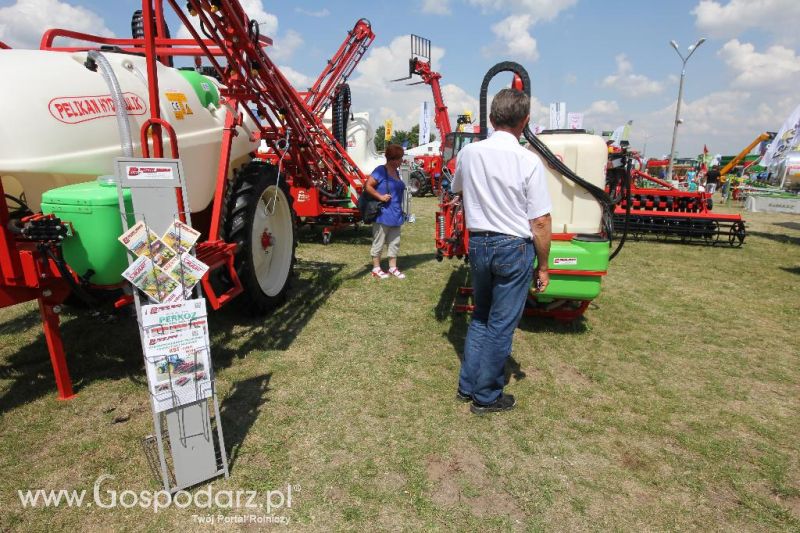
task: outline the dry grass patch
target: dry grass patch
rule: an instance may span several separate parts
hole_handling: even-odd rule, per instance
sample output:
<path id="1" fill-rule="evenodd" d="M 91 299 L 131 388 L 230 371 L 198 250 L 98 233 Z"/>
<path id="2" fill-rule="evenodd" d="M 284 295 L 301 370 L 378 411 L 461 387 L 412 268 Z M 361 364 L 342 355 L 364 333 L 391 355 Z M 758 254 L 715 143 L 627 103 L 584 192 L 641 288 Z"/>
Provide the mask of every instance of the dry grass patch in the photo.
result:
<path id="1" fill-rule="evenodd" d="M 797 530 L 800 526 L 800 416 L 800 356 L 796 339 L 800 272 L 800 224 L 794 216 L 747 214 L 750 236 L 742 250 L 632 241 L 612 264 L 601 294 L 584 318 L 571 325 L 525 318 L 515 335 L 514 353 L 507 370 L 509 389 L 520 401 L 514 413 L 477 418 L 453 398 L 468 317 L 449 312 L 458 287 L 469 282 L 461 263 L 433 261 L 433 199 L 416 201 L 417 224 L 404 227 L 401 264 L 409 279 L 378 281 L 369 278 L 369 229 L 335 234 L 332 245 L 322 246 L 317 232 L 303 231 L 292 302 L 267 318 L 244 318 L 232 308 L 211 316 L 213 352 L 232 477 L 214 482 L 215 489 L 271 490 L 290 484 L 301 486 L 289 515 L 294 530 L 603 530 L 610 529 Z M 0 310 L 0 486 L 0 529 L 165 530 L 194 527 L 191 510 L 169 510 L 21 509 L 15 490 L 39 487 L 89 489 L 100 474 L 111 473 L 118 489 L 156 490 L 138 441 L 152 430 L 137 335 L 130 320 L 112 320 L 95 329 L 96 319 L 78 312 L 65 315 L 64 335 L 79 396 L 68 403 L 55 401 L 52 374 L 33 305 Z"/>

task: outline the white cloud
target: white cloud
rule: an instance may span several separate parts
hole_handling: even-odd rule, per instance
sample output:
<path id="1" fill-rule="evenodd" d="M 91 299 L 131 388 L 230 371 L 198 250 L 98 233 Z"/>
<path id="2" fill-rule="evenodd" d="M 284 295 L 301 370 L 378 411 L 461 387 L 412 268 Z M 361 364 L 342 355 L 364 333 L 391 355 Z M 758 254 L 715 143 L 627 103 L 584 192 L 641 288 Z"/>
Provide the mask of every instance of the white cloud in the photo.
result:
<path id="1" fill-rule="evenodd" d="M 65 28 L 84 33 L 96 34 L 108 37 L 114 36 L 113 32 L 107 28 L 102 17 L 90 10 L 83 7 L 75 6 L 56 0 L 19 0 L 12 6 L 0 8 L 0 40 L 14 48 L 38 48 L 44 31 L 54 27 Z M 58 45 L 69 44 L 62 39 L 54 43 Z"/>
<path id="2" fill-rule="evenodd" d="M 573 73 L 569 73 L 565 76 L 564 80 L 567 85 L 574 85 L 577 83 L 578 79 L 577 75 Z"/>
<path id="3" fill-rule="evenodd" d="M 775 131 L 797 105 L 796 95 L 789 91 L 765 100 L 762 91 L 751 91 L 733 89 L 713 92 L 692 101 L 684 101 L 681 108 L 681 117 L 684 121 L 678 128 L 677 152 L 693 156 L 700 153 L 704 144 L 714 153 L 736 154 L 763 131 Z M 668 152 L 675 115 L 675 102 L 655 111 L 633 116 L 634 124 L 646 125 L 647 132 L 652 134 L 648 144 L 648 151 L 653 155 Z"/>
<path id="4" fill-rule="evenodd" d="M 423 0 L 421 10 L 423 13 L 441 15 L 447 15 L 451 13 L 450 0 Z"/>
<path id="5" fill-rule="evenodd" d="M 403 35 L 393 39 L 388 46 L 374 47 L 360 63 L 350 81 L 352 92 L 352 111 L 369 111 L 372 125 L 378 125 L 388 118 L 393 118 L 395 129 L 408 129 L 418 122 L 419 108 L 422 101 L 433 102 L 431 88 L 427 85 L 408 86 L 406 82 L 392 83 L 390 80 L 407 76 L 408 72 L 409 44 L 409 35 Z M 455 128 L 455 117 L 468 108 L 477 117 L 478 104 L 477 99 L 456 85 L 444 83 L 442 87 L 443 97 L 448 108 L 452 127 Z M 433 69 L 438 71 L 445 53 L 443 48 L 432 46 L 431 52 Z M 447 80 L 447 73 L 443 72 L 443 81 Z"/>
<path id="6" fill-rule="evenodd" d="M 299 7 L 295 7 L 295 12 L 308 16 L 317 18 L 321 18 L 326 17 L 330 15 L 330 11 L 326 8 L 321 9 L 316 11 L 308 10 Z"/>
<path id="7" fill-rule="evenodd" d="M 297 91 L 303 92 L 310 88 L 314 83 L 315 79 L 296 70 L 286 65 L 279 65 L 280 71 Z"/>
<path id="8" fill-rule="evenodd" d="M 262 35 L 273 37 L 277 34 L 278 28 L 278 20 L 277 16 L 266 11 L 261 0 L 240 0 L 240 4 L 251 19 L 256 20 L 259 25 L 260 33 Z"/>
<path id="9" fill-rule="evenodd" d="M 299 47 L 305 42 L 299 33 L 291 29 L 283 33 L 279 38 L 275 38 L 273 47 L 268 51 L 271 58 L 277 61 L 287 61 Z"/>
<path id="10" fill-rule="evenodd" d="M 588 108 L 580 111 L 584 116 L 583 125 L 585 129 L 592 129 L 598 134 L 605 130 L 612 130 L 625 122 L 629 119 L 620 109 L 619 104 L 613 100 L 598 100 L 591 103 Z"/>
<path id="11" fill-rule="evenodd" d="M 495 24 L 491 28 L 496 37 L 496 41 L 483 49 L 484 54 L 491 56 L 511 56 L 511 59 L 536 61 L 539 56 L 537 42 L 530 34 L 529 29 L 533 22 L 533 17 L 529 15 L 512 15 Z"/>
<path id="12" fill-rule="evenodd" d="M 663 89 L 663 83 L 652 80 L 643 75 L 634 73 L 632 65 L 625 54 L 620 54 L 615 57 L 617 65 L 617 72 L 608 76 L 601 82 L 601 87 L 610 87 L 614 88 L 624 95 L 633 98 L 645 96 L 660 93 Z"/>
<path id="13" fill-rule="evenodd" d="M 745 87 L 771 87 L 792 85 L 796 87 L 800 86 L 800 58 L 794 50 L 778 45 L 771 46 L 765 53 L 758 53 L 752 43 L 741 43 L 737 38 L 727 42 L 718 53 L 736 76 L 733 84 Z"/>
<path id="14" fill-rule="evenodd" d="M 540 21 L 549 21 L 554 19 L 564 10 L 576 4 L 578 0 L 467 0 L 471 4 L 479 7 L 486 13 L 500 11 L 512 13 L 516 15 L 528 15 L 531 19 L 533 23 Z"/>
<path id="15" fill-rule="evenodd" d="M 696 26 L 701 30 L 715 37 L 737 37 L 745 30 L 756 29 L 779 36 L 791 42 L 796 42 L 798 37 L 797 29 L 800 25 L 800 3 L 796 0 L 731 0 L 725 4 L 715 0 L 701 0 L 691 12 L 696 18 Z"/>
<path id="16" fill-rule="evenodd" d="M 582 112 L 586 115 L 599 116 L 615 115 L 619 113 L 620 109 L 617 101 L 599 100 L 593 102 L 587 109 Z"/>
<path id="17" fill-rule="evenodd" d="M 553 20 L 564 10 L 576 4 L 578 0 L 467 0 L 471 5 L 479 7 L 486 14 L 497 12 L 510 13 L 506 18 L 492 25 L 491 29 L 495 36 L 495 41 L 487 46 L 483 47 L 483 54 L 492 57 L 510 55 L 512 59 L 535 61 L 539 58 L 537 42 L 530 32 L 531 27 L 540 22 Z"/>
<path id="18" fill-rule="evenodd" d="M 447 84 L 442 87 L 443 100 L 448 107 L 449 114 L 451 118 L 452 126 L 454 130 L 456 127 L 455 117 L 468 111 L 472 113 L 473 118 L 477 121 L 479 114 L 479 103 L 476 97 L 469 94 L 459 86 L 452 84 Z M 427 100 L 433 101 L 432 97 Z"/>

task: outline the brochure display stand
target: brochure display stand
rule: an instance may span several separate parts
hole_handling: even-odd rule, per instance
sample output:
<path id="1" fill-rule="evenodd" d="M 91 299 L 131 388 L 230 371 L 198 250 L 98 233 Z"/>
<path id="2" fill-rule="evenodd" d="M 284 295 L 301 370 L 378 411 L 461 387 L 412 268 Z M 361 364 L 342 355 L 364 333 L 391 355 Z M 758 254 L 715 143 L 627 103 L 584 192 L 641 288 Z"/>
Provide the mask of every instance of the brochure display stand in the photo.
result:
<path id="1" fill-rule="evenodd" d="M 145 450 L 152 467 L 159 473 L 165 490 L 175 492 L 220 475 L 229 476 L 228 465 L 215 387 L 210 349 L 205 298 L 200 298 L 197 283 L 208 268 L 191 254 L 199 233 L 191 228 L 190 212 L 180 159 L 136 158 L 117 158 L 115 167 L 120 209 L 124 232 L 120 240 L 136 258 L 122 275 L 134 285 L 134 298 L 150 393 L 155 435 L 145 440 Z M 133 213 L 127 213 L 123 200 L 122 189 L 130 189 Z M 136 223 L 128 228 L 128 218 L 131 214 Z M 167 443 L 170 451 L 169 458 L 166 452 Z"/>

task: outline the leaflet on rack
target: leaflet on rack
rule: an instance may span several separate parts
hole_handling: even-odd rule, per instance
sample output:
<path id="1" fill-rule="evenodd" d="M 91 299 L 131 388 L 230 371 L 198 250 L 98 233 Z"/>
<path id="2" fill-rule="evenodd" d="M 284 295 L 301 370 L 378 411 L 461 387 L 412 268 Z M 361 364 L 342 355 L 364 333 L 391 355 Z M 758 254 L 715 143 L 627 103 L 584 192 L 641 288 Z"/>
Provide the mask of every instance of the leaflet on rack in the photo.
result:
<path id="1" fill-rule="evenodd" d="M 150 391 L 153 397 L 157 412 L 159 412 L 212 396 L 210 347 L 205 300 L 201 298 L 172 304 L 147 305 L 142 307 L 142 323 L 145 352 L 146 369 Z"/>

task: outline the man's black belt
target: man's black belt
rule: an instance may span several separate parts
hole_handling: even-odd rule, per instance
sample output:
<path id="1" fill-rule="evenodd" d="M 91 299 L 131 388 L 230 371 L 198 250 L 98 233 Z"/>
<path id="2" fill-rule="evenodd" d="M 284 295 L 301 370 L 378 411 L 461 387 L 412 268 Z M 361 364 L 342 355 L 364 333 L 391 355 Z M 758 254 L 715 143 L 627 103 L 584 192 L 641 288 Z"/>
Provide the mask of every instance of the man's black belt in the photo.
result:
<path id="1" fill-rule="evenodd" d="M 514 235 L 505 234 L 497 232 L 489 231 L 469 231 L 470 236 L 490 237 L 497 236 L 503 237 L 518 238 L 523 240 L 526 242 L 532 242 L 532 238 L 528 237 L 529 238 L 524 238 Z"/>
<path id="2" fill-rule="evenodd" d="M 513 236 L 496 232 L 490 231 L 469 231 L 470 236 L 487 236 L 485 237 L 494 236 L 502 236 L 513 237 Z"/>

